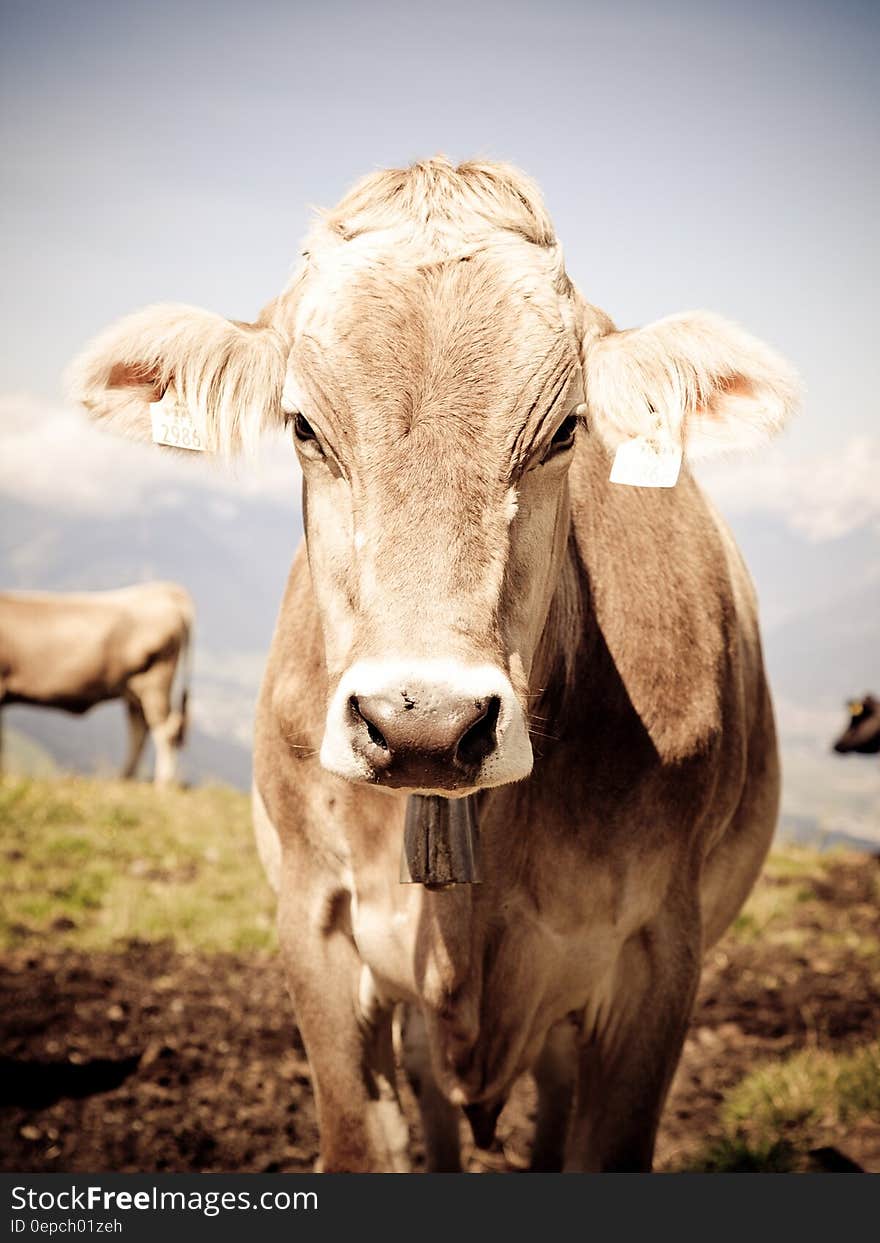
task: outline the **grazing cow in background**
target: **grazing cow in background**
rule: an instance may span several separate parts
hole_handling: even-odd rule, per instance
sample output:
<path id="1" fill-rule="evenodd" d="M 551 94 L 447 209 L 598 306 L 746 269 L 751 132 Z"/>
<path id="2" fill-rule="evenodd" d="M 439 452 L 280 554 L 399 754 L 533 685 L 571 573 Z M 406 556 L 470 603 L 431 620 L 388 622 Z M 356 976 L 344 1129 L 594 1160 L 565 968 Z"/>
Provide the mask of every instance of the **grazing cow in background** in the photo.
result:
<path id="1" fill-rule="evenodd" d="M 148 439 L 151 405 L 171 403 L 208 446 L 228 453 L 255 442 L 263 428 L 289 422 L 303 469 L 306 544 L 293 563 L 265 676 L 256 722 L 254 807 L 259 850 L 279 889 L 279 929 L 290 990 L 315 1081 L 323 1170 L 405 1170 L 408 1132 L 398 1104 L 391 1035 L 394 1006 L 405 1003 L 404 1060 L 419 1095 L 430 1169 L 457 1169 L 459 1106 L 484 1144 L 517 1076 L 532 1070 L 539 1090 L 534 1169 L 648 1170 L 658 1121 L 687 1027 L 704 953 L 735 916 L 757 877 L 776 824 L 779 784 L 777 749 L 752 585 L 730 535 L 685 468 L 676 487 L 623 486 L 622 482 L 672 484 L 680 456 L 759 443 L 781 426 L 797 402 L 792 370 L 765 346 L 719 316 L 697 311 L 621 332 L 572 285 L 537 187 L 510 166 L 437 160 L 369 176 L 315 225 L 296 275 L 253 325 L 183 306 L 154 306 L 114 325 L 73 365 L 72 390 L 93 416 Z M 478 823 L 481 884 L 399 884 L 406 810 L 430 802 L 460 823 L 464 806 Z"/>
<path id="2" fill-rule="evenodd" d="M 834 751 L 840 753 L 880 754 L 880 702 L 868 692 L 861 700 L 850 700 L 846 706 L 851 719 L 846 729 L 833 745 Z"/>
<path id="3" fill-rule="evenodd" d="M 156 747 L 155 784 L 170 784 L 176 777 L 178 754 L 186 735 L 190 647 L 194 610 L 190 595 L 177 584 L 160 582 L 136 585 L 116 590 L 74 594 L 16 593 L 0 594 L 0 704 L 28 704 L 59 708 L 78 715 L 107 700 L 124 699 L 128 712 L 129 750 L 121 776 L 134 777 L 149 731 Z"/>

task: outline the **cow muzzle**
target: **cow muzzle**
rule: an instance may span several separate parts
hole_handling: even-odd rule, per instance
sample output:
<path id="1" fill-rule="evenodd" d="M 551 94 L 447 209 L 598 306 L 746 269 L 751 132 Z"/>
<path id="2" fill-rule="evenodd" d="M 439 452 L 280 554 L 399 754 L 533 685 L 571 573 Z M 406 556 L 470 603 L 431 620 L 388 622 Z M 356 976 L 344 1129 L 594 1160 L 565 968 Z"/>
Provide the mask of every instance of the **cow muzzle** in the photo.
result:
<path id="1" fill-rule="evenodd" d="M 521 779 L 531 772 L 532 754 L 525 717 L 508 678 L 498 667 L 431 660 L 406 662 L 360 661 L 350 667 L 340 680 L 329 707 L 320 758 L 325 769 L 350 780 L 364 781 L 410 792 L 459 795 Z"/>

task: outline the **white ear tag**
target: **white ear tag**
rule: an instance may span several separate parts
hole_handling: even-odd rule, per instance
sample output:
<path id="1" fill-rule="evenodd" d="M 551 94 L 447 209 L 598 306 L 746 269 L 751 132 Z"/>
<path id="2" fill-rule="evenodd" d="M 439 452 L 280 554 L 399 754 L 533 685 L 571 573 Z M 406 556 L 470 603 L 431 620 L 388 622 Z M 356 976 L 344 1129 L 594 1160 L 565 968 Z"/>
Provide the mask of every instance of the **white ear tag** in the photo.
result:
<path id="1" fill-rule="evenodd" d="M 161 400 L 150 404 L 152 431 L 152 439 L 156 444 L 196 451 L 205 451 L 206 447 L 204 429 L 200 426 L 187 406 L 180 402 L 173 387 L 169 386 Z"/>
<path id="2" fill-rule="evenodd" d="M 617 450 L 611 469 L 610 482 L 640 487 L 669 488 L 674 487 L 679 476 L 683 456 L 681 446 L 667 440 L 637 436 L 621 445 Z"/>

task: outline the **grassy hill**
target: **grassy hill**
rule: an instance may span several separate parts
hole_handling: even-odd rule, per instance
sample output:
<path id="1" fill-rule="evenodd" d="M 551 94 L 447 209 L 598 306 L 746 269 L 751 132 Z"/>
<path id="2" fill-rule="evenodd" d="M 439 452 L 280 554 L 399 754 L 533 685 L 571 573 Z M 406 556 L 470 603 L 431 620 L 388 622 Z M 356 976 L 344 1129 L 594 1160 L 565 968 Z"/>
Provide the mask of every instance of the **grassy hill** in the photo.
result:
<path id="1" fill-rule="evenodd" d="M 275 948 L 273 900 L 252 846 L 247 796 L 222 786 L 157 792 L 148 785 L 69 778 L 50 780 L 5 778 L 0 784 L 0 847 L 5 865 L 0 882 L 0 1099 L 11 1122 L 0 1163 L 6 1169 L 308 1170 L 316 1154 L 316 1130 L 307 1064 L 295 1029 Z M 709 955 L 691 1028 L 661 1129 L 657 1160 L 660 1169 L 745 1170 L 837 1169 L 848 1161 L 880 1172 L 880 920 L 880 867 L 873 857 L 787 845 L 775 849 L 754 894 L 726 937 Z M 468 1149 L 470 1169 L 521 1169 L 535 1103 L 527 1086 L 517 1090 L 502 1118 L 494 1152 Z"/>
<path id="2" fill-rule="evenodd" d="M 66 777 L 56 781 L 7 778 L 0 786 L 0 830 L 6 863 L 0 930 L 0 947 L 39 943 L 84 950 L 115 949 L 133 938 L 149 942 L 172 940 L 179 949 L 236 952 L 274 945 L 272 897 L 251 842 L 249 797 L 226 787 L 156 790 L 148 784 Z"/>

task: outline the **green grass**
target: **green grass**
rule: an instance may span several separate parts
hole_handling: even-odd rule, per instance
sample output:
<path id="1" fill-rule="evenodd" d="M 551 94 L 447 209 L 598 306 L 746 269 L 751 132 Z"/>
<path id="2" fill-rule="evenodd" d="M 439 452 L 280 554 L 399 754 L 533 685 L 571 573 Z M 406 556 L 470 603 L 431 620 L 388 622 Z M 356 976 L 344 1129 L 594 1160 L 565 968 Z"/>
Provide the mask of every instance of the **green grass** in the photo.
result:
<path id="1" fill-rule="evenodd" d="M 766 949 L 774 946 L 798 948 L 809 944 L 812 951 L 848 948 L 863 957 L 880 960 L 880 938 L 869 930 L 865 918 L 856 925 L 850 918 L 842 918 L 840 909 L 830 909 L 819 888 L 836 888 L 835 871 L 844 852 L 834 849 L 822 853 L 804 846 L 782 843 L 774 847 L 763 869 L 761 878 L 727 934 L 742 944 L 755 943 Z M 880 870 L 867 866 L 864 879 L 870 890 L 864 895 L 867 905 L 880 905 Z"/>
<path id="2" fill-rule="evenodd" d="M 151 785 L 67 778 L 52 781 L 7 778 L 0 781 L 0 853 L 4 863 L 0 907 L 0 948 L 43 942 L 53 948 L 112 949 L 134 938 L 151 941 L 171 939 L 180 949 L 234 952 L 268 948 L 274 944 L 274 903 L 253 847 L 248 796 L 223 787 L 157 791 Z"/>
<path id="3" fill-rule="evenodd" d="M 806 1168 L 808 1153 L 840 1135 L 843 1127 L 849 1132 L 860 1123 L 880 1124 L 880 1041 L 843 1053 L 820 1049 L 803 1049 L 784 1059 L 758 1066 L 727 1093 L 720 1112 L 721 1133 L 687 1161 L 686 1170 L 709 1172 L 791 1172 Z"/>
<path id="4" fill-rule="evenodd" d="M 717 1173 L 789 1173 L 796 1169 L 797 1155 L 789 1144 L 783 1140 L 750 1142 L 742 1136 L 724 1137 L 713 1142 L 696 1158 L 687 1163 L 683 1172 Z"/>
<path id="5" fill-rule="evenodd" d="M 818 1049 L 804 1049 L 779 1062 L 758 1067 L 741 1081 L 727 1096 L 721 1114 L 722 1122 L 728 1134 L 747 1133 L 762 1143 L 783 1134 L 790 1139 L 803 1139 L 825 1128 L 851 1124 L 866 1117 L 880 1121 L 880 1041 L 851 1052 L 841 1053 Z"/>

